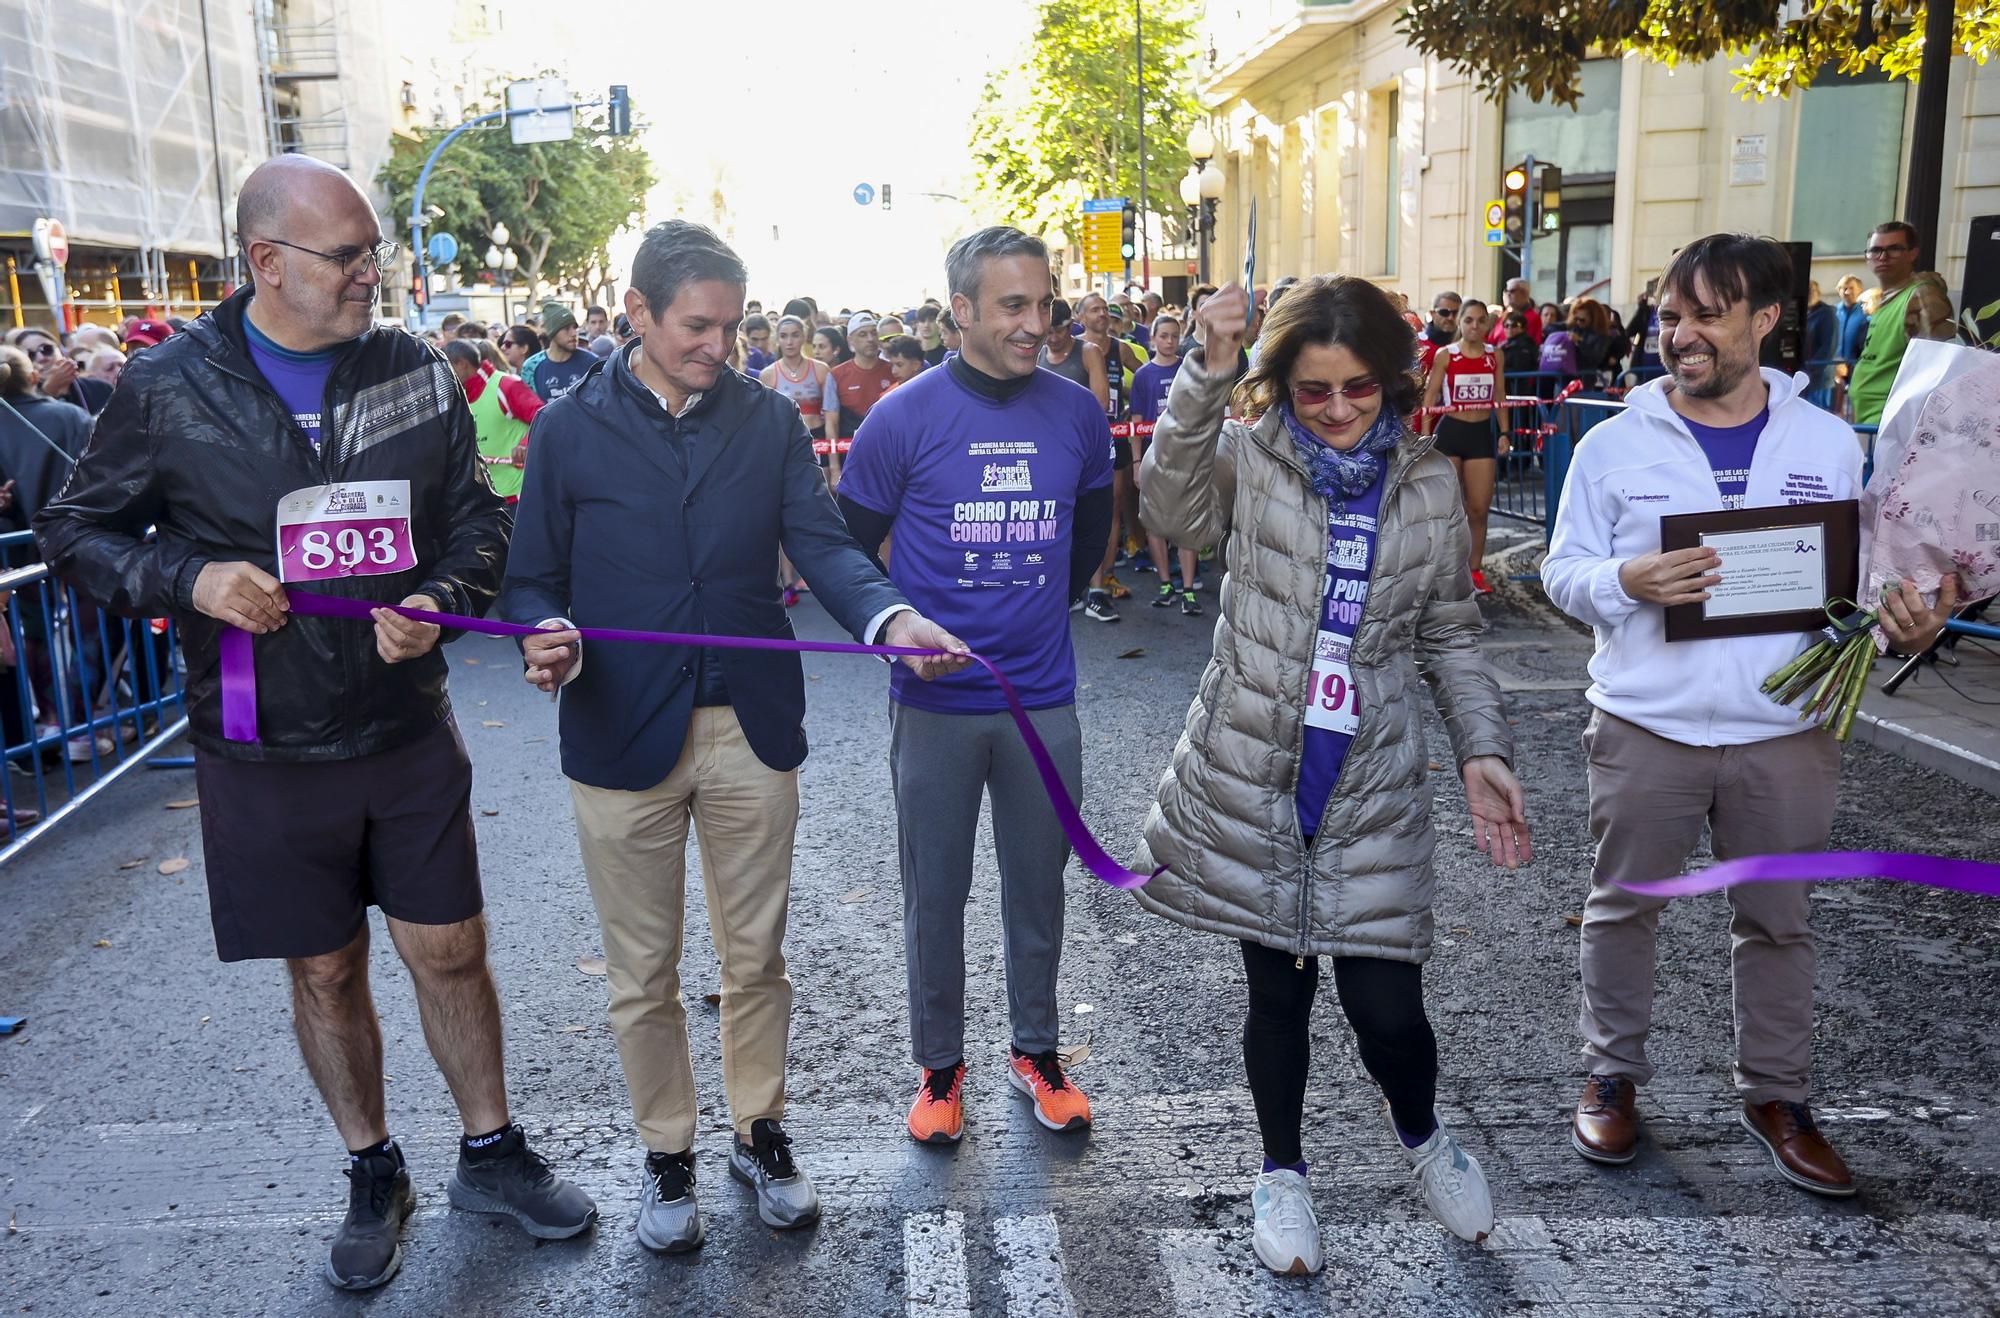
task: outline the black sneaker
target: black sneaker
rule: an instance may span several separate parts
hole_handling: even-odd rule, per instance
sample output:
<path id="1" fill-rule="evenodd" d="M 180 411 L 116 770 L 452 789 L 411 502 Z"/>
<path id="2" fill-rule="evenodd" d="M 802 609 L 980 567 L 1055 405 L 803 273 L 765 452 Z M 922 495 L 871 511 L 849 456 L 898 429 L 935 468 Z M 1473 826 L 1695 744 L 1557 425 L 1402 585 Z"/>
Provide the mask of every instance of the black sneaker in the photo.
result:
<path id="1" fill-rule="evenodd" d="M 471 1212 L 511 1217 L 530 1235 L 540 1239 L 566 1239 L 584 1232 L 598 1220 L 597 1206 L 582 1190 L 554 1175 L 544 1160 L 528 1146 L 520 1126 L 510 1125 L 495 1145 L 471 1157 L 462 1148 L 456 1171 L 446 1188 L 452 1205 Z"/>
<path id="2" fill-rule="evenodd" d="M 1176 593 L 1171 585 L 1163 582 L 1157 588 L 1156 595 L 1150 603 L 1152 608 L 1163 608 L 1172 606 L 1176 600 Z"/>
<path id="3" fill-rule="evenodd" d="M 413 1188 L 399 1150 L 351 1161 L 345 1174 L 350 1181 L 350 1207 L 334 1240 L 324 1274 L 333 1287 L 349 1290 L 365 1290 L 384 1285 L 398 1272 L 401 1260 L 401 1233 L 414 1208 Z"/>
<path id="4" fill-rule="evenodd" d="M 1120 616 L 1112 604 L 1110 592 L 1102 588 L 1091 588 L 1088 593 L 1086 605 L 1084 611 L 1086 616 L 1096 621 L 1110 623 L 1120 622 Z"/>
<path id="5" fill-rule="evenodd" d="M 1200 616 L 1203 612 L 1203 608 L 1194 591 L 1190 589 L 1183 593 L 1181 601 L 1181 610 L 1184 616 Z"/>

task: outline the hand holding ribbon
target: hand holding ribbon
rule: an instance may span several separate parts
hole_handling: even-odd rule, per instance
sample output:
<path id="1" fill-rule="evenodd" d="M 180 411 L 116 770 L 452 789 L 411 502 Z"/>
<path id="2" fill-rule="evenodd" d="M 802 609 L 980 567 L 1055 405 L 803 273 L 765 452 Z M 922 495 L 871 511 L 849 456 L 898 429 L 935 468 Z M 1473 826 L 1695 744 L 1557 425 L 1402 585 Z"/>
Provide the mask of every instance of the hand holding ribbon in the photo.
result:
<path id="1" fill-rule="evenodd" d="M 1061 825 L 1084 868 L 1103 881 L 1118 888 L 1137 888 L 1165 869 L 1164 865 L 1149 874 L 1129 870 L 1115 860 L 1090 832 L 1009 678 L 988 660 L 963 649 L 963 644 L 931 624 L 929 633 L 909 622 L 899 631 L 892 620 L 889 636 L 922 638 L 928 645 L 876 645 L 783 638 L 719 636 L 591 627 L 552 632 L 539 627 L 452 614 L 403 605 L 391 606 L 297 590 L 287 591 L 291 614 L 373 622 L 379 609 L 424 624 L 493 636 L 534 638 L 540 647 L 561 646 L 560 638 L 655 645 L 886 656 L 946 664 L 949 672 L 977 661 L 993 676 L 1023 737 Z M 220 649 L 224 734 L 231 740 L 256 740 L 256 687 L 252 633 L 232 627 L 221 632 Z"/>

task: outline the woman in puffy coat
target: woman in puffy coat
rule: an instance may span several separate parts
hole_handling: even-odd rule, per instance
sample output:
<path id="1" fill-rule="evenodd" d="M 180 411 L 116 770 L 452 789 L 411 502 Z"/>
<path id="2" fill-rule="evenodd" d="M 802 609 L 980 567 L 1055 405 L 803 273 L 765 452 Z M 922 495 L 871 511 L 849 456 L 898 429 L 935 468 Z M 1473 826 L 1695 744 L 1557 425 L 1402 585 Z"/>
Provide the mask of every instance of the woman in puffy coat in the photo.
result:
<path id="1" fill-rule="evenodd" d="M 1436 1040 L 1424 1011 L 1420 968 L 1431 952 L 1435 832 L 1417 678 L 1428 683 L 1455 752 L 1480 849 L 1509 869 L 1532 856 L 1499 688 L 1475 647 L 1481 623 L 1470 580 L 1467 526 L 1452 465 L 1405 421 L 1417 400 L 1412 333 L 1383 292 L 1362 279 L 1320 276 L 1295 285 L 1265 322 L 1257 364 L 1234 392 L 1242 420 L 1224 420 L 1249 301 L 1233 286 L 1202 305 L 1202 347 L 1186 356 L 1142 467 L 1144 524 L 1180 544 L 1228 544 L 1214 649 L 1144 832 L 1144 864 L 1170 867 L 1136 893 L 1142 906 L 1175 922 L 1240 940 L 1250 995 L 1243 1053 L 1266 1155 L 1252 1192 L 1258 1258 L 1275 1272 L 1316 1272 L 1323 1261 L 1300 1142 L 1312 1007 L 1324 955 L 1365 1064 L 1388 1100 L 1391 1135 L 1410 1163 L 1429 1209 L 1457 1236 L 1477 1241 L 1492 1229 L 1493 1209 L 1480 1167 L 1435 1117 Z"/>

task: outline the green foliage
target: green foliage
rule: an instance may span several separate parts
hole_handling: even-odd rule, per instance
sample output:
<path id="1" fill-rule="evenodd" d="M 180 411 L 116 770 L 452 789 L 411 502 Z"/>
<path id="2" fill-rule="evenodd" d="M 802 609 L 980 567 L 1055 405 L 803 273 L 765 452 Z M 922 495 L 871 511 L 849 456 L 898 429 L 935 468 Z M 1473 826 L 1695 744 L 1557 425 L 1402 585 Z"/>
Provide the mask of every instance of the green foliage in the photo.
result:
<path id="1" fill-rule="evenodd" d="M 567 142 L 514 145 L 505 122 L 469 131 L 444 150 L 426 188 L 425 205 L 443 211 L 426 233 L 451 232 L 461 244 L 458 266 L 467 276 L 483 269 L 482 258 L 495 224 L 505 223 L 521 262 L 516 279 L 531 294 L 537 281 L 587 297 L 595 295 L 609 261 L 606 248 L 612 236 L 642 220 L 646 194 L 657 180 L 650 160 L 635 136 L 610 137 L 602 108 L 577 111 L 575 136 Z M 391 195 L 392 215 L 406 221 L 416 180 L 434 143 L 447 129 L 421 131 L 415 140 L 397 136 L 379 178 Z M 495 88 L 472 113 L 501 109 L 503 92 Z"/>
<path id="2" fill-rule="evenodd" d="M 1039 20 L 1028 51 L 1005 61 L 988 76 L 969 145 L 976 164 L 975 186 L 983 203 L 1002 220 L 1038 234 L 1060 228 L 1079 236 L 1082 201 L 1097 196 L 1139 197 L 1139 89 L 1132 0 L 1041 0 Z M 1178 181 L 1187 166 L 1183 141 L 1200 112 L 1192 94 L 1196 25 L 1190 0 L 1145 0 L 1144 130 L 1148 209 L 1168 216 L 1179 213 Z"/>
<path id="3" fill-rule="evenodd" d="M 1589 52 L 1637 52 L 1670 66 L 1718 56 L 1749 56 L 1736 71 L 1738 93 L 1759 99 L 1802 89 L 1828 66 L 1850 75 L 1878 66 L 1893 77 L 1915 80 L 1921 61 L 1926 0 L 1818 0 L 1805 17 L 1779 27 L 1779 0 L 1431 0 L 1409 0 L 1398 22 L 1415 46 L 1491 85 L 1496 96 L 1513 86 L 1536 98 L 1576 105 L 1580 64 Z M 2000 48 L 2000 0 L 1956 0 L 1954 50 L 1984 63 Z"/>

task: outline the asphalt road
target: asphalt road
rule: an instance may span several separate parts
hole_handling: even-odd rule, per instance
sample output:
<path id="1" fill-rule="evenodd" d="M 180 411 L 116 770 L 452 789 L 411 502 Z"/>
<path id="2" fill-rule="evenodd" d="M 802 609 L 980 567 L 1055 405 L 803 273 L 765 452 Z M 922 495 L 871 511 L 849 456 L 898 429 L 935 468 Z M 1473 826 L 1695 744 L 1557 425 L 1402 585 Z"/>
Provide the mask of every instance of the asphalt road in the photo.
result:
<path id="1" fill-rule="evenodd" d="M 910 1090 L 883 672 L 874 661 L 808 655 L 810 736 L 788 952 L 796 985 L 790 1130 L 827 1206 L 822 1226 L 796 1234 L 770 1232 L 725 1171 L 713 965 L 698 885 L 691 884 L 685 973 L 703 1111 L 699 1173 L 710 1243 L 693 1258 L 653 1258 L 631 1235 L 640 1154 L 604 1012 L 604 983 L 576 966 L 600 948 L 555 755 L 553 707 L 520 684 L 510 645 L 474 637 L 453 645 L 453 691 L 477 772 L 475 798 L 516 1112 L 540 1148 L 599 1199 L 606 1220 L 586 1239 L 547 1245 L 444 1204 L 456 1118 L 420 1037 L 407 979 L 378 937 L 375 986 L 387 1038 L 391 1124 L 408 1149 L 420 1198 L 401 1278 L 366 1298 L 332 1293 L 318 1269 L 345 1202 L 341 1149 L 292 1044 L 280 969 L 213 960 L 195 810 L 187 773 L 146 772 L 0 876 L 0 1013 L 29 1016 L 26 1032 L 0 1041 L 0 1301 L 8 1311 L 54 1314 L 756 1314 L 825 1315 L 1702 1314 L 1995 1313 L 2000 1299 L 2000 1136 L 1996 1136 L 1995 906 L 1970 897 L 1882 884 L 1826 885 L 1815 898 L 1820 945 L 1816 1105 L 1864 1186 L 1854 1201 L 1821 1202 L 1783 1183 L 1737 1124 L 1730 1089 L 1726 909 L 1719 896 L 1682 901 L 1664 922 L 1654 1049 L 1662 1074 L 1640 1098 L 1651 1138 L 1635 1165 L 1617 1172 L 1584 1165 L 1567 1147 L 1563 1117 L 1579 1085 L 1573 914 L 1587 883 L 1581 638 L 1507 602 L 1493 605 L 1492 651 L 1509 684 L 1539 861 L 1509 878 L 1474 852 L 1452 773 L 1440 772 L 1440 946 L 1426 979 L 1443 1053 L 1442 1113 L 1488 1170 L 1501 1226 L 1482 1249 L 1446 1237 L 1423 1212 L 1335 1003 L 1319 1007 L 1306 1142 L 1330 1266 L 1310 1282 L 1263 1275 L 1248 1247 L 1246 1194 L 1259 1152 L 1240 1065 L 1241 965 L 1233 944 L 1169 926 L 1071 866 L 1061 1003 L 1098 1124 L 1085 1138 L 1044 1133 L 1004 1083 L 1004 998 L 990 848 L 970 907 L 968 1138 L 956 1151 L 914 1147 L 901 1129 Z M 1115 627 L 1078 619 L 1088 818 L 1116 852 L 1128 851 L 1207 653 L 1210 621 L 1136 607 Z M 1836 845 L 1992 857 L 2000 803 L 1871 748 L 1850 748 Z M 834 635 L 810 602 L 798 611 L 803 634 Z M 1433 759 L 1450 761 L 1433 721 Z"/>

